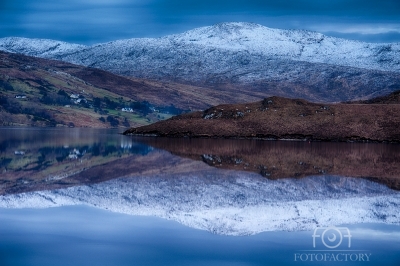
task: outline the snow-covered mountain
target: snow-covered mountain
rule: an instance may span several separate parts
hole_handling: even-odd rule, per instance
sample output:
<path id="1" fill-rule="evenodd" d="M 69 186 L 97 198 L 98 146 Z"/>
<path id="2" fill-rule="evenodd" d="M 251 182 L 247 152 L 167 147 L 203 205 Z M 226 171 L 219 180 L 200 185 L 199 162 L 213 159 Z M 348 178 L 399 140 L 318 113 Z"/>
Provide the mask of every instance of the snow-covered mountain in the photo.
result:
<path id="1" fill-rule="evenodd" d="M 223 23 L 212 26 L 198 28 L 179 34 L 154 39 L 150 38 L 141 38 L 122 40 L 101 44 L 94 45 L 90 47 L 51 40 L 19 38 L 14 37 L 0 39 L 1 50 L 48 58 L 56 58 L 83 65 L 97 65 L 105 67 L 102 63 L 106 63 L 111 67 L 115 61 L 121 67 L 127 64 L 133 66 L 137 63 L 146 60 L 150 63 L 154 60 L 166 60 L 173 59 L 181 62 L 186 59 L 213 61 L 218 54 L 229 55 L 236 55 L 236 59 L 243 65 L 251 63 L 253 57 L 260 57 L 271 60 L 278 59 L 293 60 L 316 63 L 324 63 L 336 65 L 370 69 L 388 71 L 400 71 L 400 43 L 379 44 L 373 43 L 366 43 L 326 36 L 320 33 L 301 30 L 288 30 L 274 29 L 251 23 L 235 22 L 237 23 Z"/>
<path id="2" fill-rule="evenodd" d="M 155 216 L 176 221 L 190 227 L 227 235 L 243 235 L 254 234 L 265 231 L 286 230 L 311 230 L 317 226 L 324 226 L 360 223 L 377 223 L 400 224 L 400 193 L 386 187 L 364 179 L 333 176 L 320 176 L 295 179 L 268 180 L 256 174 L 211 169 L 211 170 L 173 175 L 159 174 L 148 176 L 140 176 L 116 179 L 98 184 L 50 191 L 42 191 L 0 196 L 0 208 L 44 208 L 71 205 L 85 205 L 131 215 L 140 215 Z"/>
<path id="3" fill-rule="evenodd" d="M 292 93 L 294 97 L 330 90 L 326 95 L 320 95 L 314 99 L 347 100 L 351 96 L 340 98 L 344 91 L 362 90 L 356 95 L 360 98 L 382 93 L 388 93 L 400 87 L 400 43 L 379 44 L 340 39 L 309 31 L 272 29 L 257 24 L 238 22 L 233 23 L 223 23 L 191 30 L 180 34 L 167 36 L 160 38 L 137 38 L 94 45 L 89 47 L 73 44 L 68 44 L 56 41 L 18 38 L 0 38 L 0 50 L 47 58 L 63 60 L 71 63 L 103 69 L 118 74 L 142 78 L 175 80 L 211 84 L 250 84 L 250 90 L 265 91 L 272 87 L 277 90 L 279 95 Z M 336 94 L 336 98 L 329 99 L 330 95 Z"/>

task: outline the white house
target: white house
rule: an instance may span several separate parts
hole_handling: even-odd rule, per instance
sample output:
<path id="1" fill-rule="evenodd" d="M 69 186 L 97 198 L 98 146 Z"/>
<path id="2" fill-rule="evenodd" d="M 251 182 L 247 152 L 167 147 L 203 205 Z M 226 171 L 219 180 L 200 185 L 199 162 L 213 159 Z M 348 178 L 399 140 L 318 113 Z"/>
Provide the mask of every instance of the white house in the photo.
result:
<path id="1" fill-rule="evenodd" d="M 133 110 L 134 109 L 127 107 L 123 108 L 120 110 L 123 112 L 131 112 L 132 114 Z"/>

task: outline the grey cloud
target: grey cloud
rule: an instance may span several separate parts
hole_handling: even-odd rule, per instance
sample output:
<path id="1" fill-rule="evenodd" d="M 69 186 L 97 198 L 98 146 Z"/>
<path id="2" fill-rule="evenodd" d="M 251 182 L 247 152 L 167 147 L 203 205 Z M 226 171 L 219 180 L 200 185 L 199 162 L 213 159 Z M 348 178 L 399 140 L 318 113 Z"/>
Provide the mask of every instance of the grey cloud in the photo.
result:
<path id="1" fill-rule="evenodd" d="M 136 37 L 157 37 L 173 33 L 178 33 L 196 27 L 210 25 L 221 22 L 238 21 L 249 21 L 272 27 L 316 30 L 343 36 L 352 36 L 361 40 L 374 40 L 399 41 L 398 37 L 388 28 L 387 32 L 381 31 L 374 34 L 362 34 L 363 32 L 344 32 L 340 30 L 344 23 L 356 26 L 367 24 L 372 25 L 400 25 L 400 1 L 394 0 L 367 1 L 363 0 L 333 0 L 329 1 L 311 0 L 233 0 L 227 1 L 205 0 L 84 0 L 56 1 L 52 0 L 2 0 L 0 6 L 0 37 L 15 36 L 47 38 L 87 44 Z M 319 24 L 331 24 L 332 28 L 322 29 Z"/>

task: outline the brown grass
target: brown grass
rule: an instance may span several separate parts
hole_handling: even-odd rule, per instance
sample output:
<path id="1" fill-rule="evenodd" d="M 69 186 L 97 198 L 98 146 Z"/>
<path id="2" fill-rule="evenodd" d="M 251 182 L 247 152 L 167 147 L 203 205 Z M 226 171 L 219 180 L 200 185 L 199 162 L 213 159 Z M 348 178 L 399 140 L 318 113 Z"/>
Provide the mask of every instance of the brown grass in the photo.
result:
<path id="1" fill-rule="evenodd" d="M 400 104 L 321 104 L 311 103 L 304 100 L 290 99 L 275 97 L 269 97 L 260 102 L 245 104 L 224 105 L 216 106 L 202 112 L 195 112 L 175 117 L 146 126 L 127 130 L 124 134 L 152 134 L 160 136 L 191 137 L 253 138 L 296 139 L 335 141 L 381 141 L 400 142 Z"/>

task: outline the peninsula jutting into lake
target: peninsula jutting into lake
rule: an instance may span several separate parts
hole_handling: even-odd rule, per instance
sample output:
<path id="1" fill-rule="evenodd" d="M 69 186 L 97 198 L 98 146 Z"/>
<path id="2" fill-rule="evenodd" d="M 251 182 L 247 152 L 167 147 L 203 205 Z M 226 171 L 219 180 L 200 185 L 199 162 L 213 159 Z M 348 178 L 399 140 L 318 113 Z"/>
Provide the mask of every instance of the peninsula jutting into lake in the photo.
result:
<path id="1" fill-rule="evenodd" d="M 330 104 L 314 103 L 299 99 L 290 99 L 278 97 L 270 97 L 258 102 L 242 104 L 219 105 L 203 111 L 194 112 L 173 117 L 170 119 L 146 126 L 129 129 L 123 133 L 127 135 L 143 135 L 181 137 L 208 137 L 237 138 L 286 139 L 316 140 L 321 141 L 362 141 L 385 142 L 400 142 L 400 107 L 399 100 L 400 90 L 387 96 L 359 102 Z"/>

